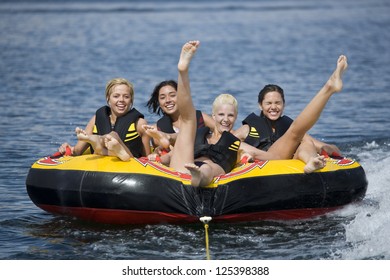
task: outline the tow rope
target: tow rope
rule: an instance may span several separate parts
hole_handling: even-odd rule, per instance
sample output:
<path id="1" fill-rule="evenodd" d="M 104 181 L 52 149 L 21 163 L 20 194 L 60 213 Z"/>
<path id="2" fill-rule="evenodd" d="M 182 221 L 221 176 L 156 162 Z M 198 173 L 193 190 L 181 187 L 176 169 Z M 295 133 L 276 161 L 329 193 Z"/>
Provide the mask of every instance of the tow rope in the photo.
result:
<path id="1" fill-rule="evenodd" d="M 205 238 L 206 256 L 207 260 L 210 260 L 209 243 L 208 230 L 209 226 L 208 224 L 212 219 L 211 217 L 207 216 L 202 216 L 204 217 L 200 217 L 200 221 L 203 222 L 205 231 Z"/>

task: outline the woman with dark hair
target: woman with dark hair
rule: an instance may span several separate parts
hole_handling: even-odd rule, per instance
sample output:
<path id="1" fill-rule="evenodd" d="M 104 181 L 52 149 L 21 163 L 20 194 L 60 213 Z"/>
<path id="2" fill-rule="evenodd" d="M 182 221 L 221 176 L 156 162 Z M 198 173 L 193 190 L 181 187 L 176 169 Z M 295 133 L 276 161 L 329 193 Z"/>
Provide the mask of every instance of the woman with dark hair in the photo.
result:
<path id="1" fill-rule="evenodd" d="M 285 106 L 285 98 L 283 89 L 279 86 L 274 84 L 268 84 L 258 93 L 258 103 L 260 110 L 260 115 L 252 113 L 245 118 L 242 122 L 243 125 L 238 129 L 234 133 L 239 139 L 259 149 L 266 151 L 281 137 L 286 133 L 286 132 L 294 120 L 283 114 Z M 305 144 L 299 147 L 293 158 L 299 159 L 306 163 L 312 162 L 305 170 L 306 174 L 312 172 L 325 166 L 324 156 L 320 154 L 324 151 L 330 154 L 340 156 L 341 153 L 337 146 L 325 143 L 312 137 L 306 133 L 304 138 Z"/>
<path id="2" fill-rule="evenodd" d="M 158 139 L 154 139 L 156 143 L 168 148 L 169 145 L 174 145 L 176 138 L 176 134 L 180 129 L 180 113 L 177 106 L 177 82 L 173 80 L 165 80 L 156 85 L 147 104 L 150 112 L 159 115 L 163 114 L 163 116 L 158 120 L 156 124 L 158 131 L 160 131 Z M 206 126 L 213 130 L 214 121 L 209 115 L 204 113 L 199 110 L 196 110 L 197 128 L 200 128 Z"/>

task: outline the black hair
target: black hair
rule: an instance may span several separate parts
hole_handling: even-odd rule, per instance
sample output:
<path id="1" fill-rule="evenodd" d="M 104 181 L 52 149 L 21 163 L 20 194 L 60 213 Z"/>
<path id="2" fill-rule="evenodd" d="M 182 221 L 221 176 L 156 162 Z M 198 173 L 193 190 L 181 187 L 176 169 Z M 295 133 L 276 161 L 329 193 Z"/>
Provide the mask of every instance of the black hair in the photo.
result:
<path id="1" fill-rule="evenodd" d="M 177 92 L 177 82 L 173 80 L 165 80 L 156 85 L 146 105 L 148 108 L 149 112 L 154 113 L 158 114 L 156 115 L 162 115 L 160 114 L 164 112 L 160 109 L 158 98 L 160 89 L 165 86 L 172 86 Z"/>
<path id="2" fill-rule="evenodd" d="M 258 97 L 258 103 L 261 104 L 264 99 L 266 94 L 269 92 L 273 92 L 274 91 L 280 93 L 280 94 L 282 98 L 284 104 L 285 102 L 284 93 L 283 89 L 279 86 L 274 84 L 267 84 L 269 85 L 264 86 L 262 90 L 259 92 Z"/>

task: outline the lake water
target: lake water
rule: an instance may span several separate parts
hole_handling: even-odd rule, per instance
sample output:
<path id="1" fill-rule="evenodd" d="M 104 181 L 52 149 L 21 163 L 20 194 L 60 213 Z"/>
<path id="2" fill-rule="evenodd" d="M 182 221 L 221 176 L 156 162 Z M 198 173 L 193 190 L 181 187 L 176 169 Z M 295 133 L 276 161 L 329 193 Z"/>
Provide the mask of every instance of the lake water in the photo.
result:
<path id="1" fill-rule="evenodd" d="M 339 54 L 347 54 L 350 67 L 345 75 L 343 92 L 332 98 L 316 126 L 309 133 L 315 137 L 338 145 L 345 154 L 358 160 L 366 171 L 369 184 L 365 200 L 322 217 L 306 220 L 282 222 L 268 221 L 238 224 L 210 224 L 210 253 L 212 259 L 273 260 L 323 260 L 390 259 L 390 122 L 386 119 L 390 104 L 390 3 L 386 0 L 359 0 L 289 1 L 277 0 L 272 1 L 106 1 L 1 1 L 0 6 L 0 217 L 0 259 L 7 260 L 100 260 L 171 259 L 200 260 L 205 259 L 204 230 L 202 224 L 184 225 L 107 226 L 87 223 L 68 217 L 54 216 L 39 209 L 31 201 L 26 193 L 25 180 L 31 164 L 40 157 L 53 153 L 62 142 L 75 143 L 74 127 L 85 125 L 97 108 L 105 104 L 104 86 L 109 79 L 119 76 L 129 78 L 135 85 L 135 107 L 142 111 L 151 124 L 158 118 L 148 112 L 145 104 L 155 84 L 164 79 L 177 79 L 177 61 L 181 46 L 186 40 L 199 39 L 201 46 L 192 64 L 191 83 L 196 107 L 210 113 L 212 99 L 221 92 L 232 92 L 239 101 L 239 120 L 257 109 L 258 90 L 268 83 L 277 83 L 284 88 L 287 100 L 286 114 L 294 118 L 331 74 Z"/>

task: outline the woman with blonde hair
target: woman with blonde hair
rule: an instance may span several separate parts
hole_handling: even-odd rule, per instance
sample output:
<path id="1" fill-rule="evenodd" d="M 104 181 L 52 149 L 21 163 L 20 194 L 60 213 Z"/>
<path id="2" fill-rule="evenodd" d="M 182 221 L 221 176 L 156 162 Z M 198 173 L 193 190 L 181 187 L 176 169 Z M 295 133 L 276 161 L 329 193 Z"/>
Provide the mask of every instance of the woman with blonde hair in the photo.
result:
<path id="1" fill-rule="evenodd" d="M 104 155 L 113 155 L 107 147 L 114 138 L 122 147 L 120 150 L 122 160 L 127 160 L 133 157 L 140 157 L 150 154 L 150 138 L 145 132 L 143 125 L 148 125 L 143 115 L 133 107 L 134 95 L 134 89 L 132 83 L 123 78 L 114 78 L 106 84 L 105 94 L 107 105 L 98 109 L 95 114 L 88 123 L 85 129 L 77 128 L 75 130 L 78 140 L 77 144 L 73 147 L 66 143 L 62 144 L 58 152 L 65 153 L 66 149 L 70 149 L 72 155 L 80 155 L 84 153 L 91 144 L 92 150 L 95 154 Z"/>

